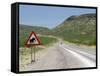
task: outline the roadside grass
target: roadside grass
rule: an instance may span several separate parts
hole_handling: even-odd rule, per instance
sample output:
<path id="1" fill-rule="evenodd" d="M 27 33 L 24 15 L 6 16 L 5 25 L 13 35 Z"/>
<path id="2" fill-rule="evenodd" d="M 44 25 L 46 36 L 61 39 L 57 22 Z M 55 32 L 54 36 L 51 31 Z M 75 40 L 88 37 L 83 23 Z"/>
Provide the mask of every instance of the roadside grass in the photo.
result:
<path id="1" fill-rule="evenodd" d="M 26 66 L 32 62 L 30 62 L 31 60 L 31 49 L 33 53 L 34 52 L 34 48 L 32 48 L 22 47 L 21 49 L 20 47 L 19 58 L 19 62 L 20 66 L 19 64 L 20 68 L 21 69 L 25 69 L 23 68 L 28 67 Z M 38 48 L 40 47 L 36 48 L 35 49 L 36 53 L 37 52 L 41 49 L 42 51 L 42 48 Z"/>
<path id="2" fill-rule="evenodd" d="M 72 33 L 68 33 L 63 36 L 62 35 L 62 39 L 64 39 L 64 40 L 72 43 L 85 45 L 90 46 L 95 46 L 96 44 L 96 35 L 87 34 L 83 35 L 82 35 L 78 33 L 77 34 L 73 32 Z"/>
<path id="3" fill-rule="evenodd" d="M 39 39 L 40 37 L 41 45 L 46 46 L 48 46 L 53 43 L 57 42 L 57 39 L 56 38 L 48 37 L 44 37 L 40 36 Z"/>

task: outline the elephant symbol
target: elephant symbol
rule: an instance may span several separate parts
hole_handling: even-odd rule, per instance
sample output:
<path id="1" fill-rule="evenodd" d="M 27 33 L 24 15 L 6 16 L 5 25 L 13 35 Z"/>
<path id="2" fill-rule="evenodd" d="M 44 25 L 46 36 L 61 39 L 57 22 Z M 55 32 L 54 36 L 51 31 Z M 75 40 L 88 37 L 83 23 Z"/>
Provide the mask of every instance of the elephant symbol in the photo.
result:
<path id="1" fill-rule="evenodd" d="M 30 38 L 30 43 L 34 43 L 36 41 L 34 37 L 31 39 Z"/>

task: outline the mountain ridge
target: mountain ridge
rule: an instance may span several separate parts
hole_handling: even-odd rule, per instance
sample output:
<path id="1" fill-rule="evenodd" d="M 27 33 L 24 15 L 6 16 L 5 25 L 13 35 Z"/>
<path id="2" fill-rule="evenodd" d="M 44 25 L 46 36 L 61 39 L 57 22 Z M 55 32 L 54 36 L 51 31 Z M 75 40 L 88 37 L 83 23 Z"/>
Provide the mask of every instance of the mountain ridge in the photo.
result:
<path id="1" fill-rule="evenodd" d="M 87 13 L 89 14 L 85 14 L 74 16 L 74 15 L 69 17 L 66 19 L 59 25 L 52 29 L 46 28 L 48 27 L 33 26 L 20 25 L 20 31 L 21 29 L 23 33 L 27 32 L 27 33 L 32 31 L 34 30 L 37 34 L 50 35 L 56 36 L 61 38 L 65 40 L 66 41 L 72 42 L 75 43 L 90 45 L 95 45 L 96 43 L 96 14 L 94 13 Z"/>

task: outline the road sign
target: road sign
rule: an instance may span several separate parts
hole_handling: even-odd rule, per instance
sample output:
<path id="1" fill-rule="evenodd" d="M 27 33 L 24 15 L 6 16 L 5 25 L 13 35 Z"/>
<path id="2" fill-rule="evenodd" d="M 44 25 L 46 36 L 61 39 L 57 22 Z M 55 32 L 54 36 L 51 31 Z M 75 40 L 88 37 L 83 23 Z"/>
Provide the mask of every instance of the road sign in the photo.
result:
<path id="1" fill-rule="evenodd" d="M 35 54 L 35 46 L 33 45 L 40 45 L 40 41 L 34 32 L 31 32 L 31 33 L 25 44 L 26 46 L 31 47 L 31 63 L 34 62 L 35 62 L 35 57 L 36 59 Z M 32 49 L 33 47 L 31 46 L 34 46 L 34 60 L 33 57 L 33 53 Z"/>
<path id="2" fill-rule="evenodd" d="M 34 32 L 31 32 L 31 33 L 28 39 L 25 44 L 27 46 L 29 46 L 40 45 L 40 40 L 39 39 Z"/>

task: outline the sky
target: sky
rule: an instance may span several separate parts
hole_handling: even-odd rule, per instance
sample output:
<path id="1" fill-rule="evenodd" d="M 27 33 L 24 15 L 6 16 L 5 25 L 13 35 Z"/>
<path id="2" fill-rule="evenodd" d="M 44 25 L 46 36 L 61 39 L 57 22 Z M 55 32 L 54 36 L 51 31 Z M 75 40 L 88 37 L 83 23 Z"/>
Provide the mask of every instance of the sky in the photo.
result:
<path id="1" fill-rule="evenodd" d="M 89 13 L 96 13 L 96 10 L 94 9 L 85 8 L 81 8 L 67 7 L 59 7 L 47 6 L 43 6 L 29 5 L 20 5 L 19 8 L 19 23 L 22 24 L 34 26 L 41 26 L 51 28 L 53 28 L 63 22 L 64 20 L 73 15 L 79 15 Z"/>

